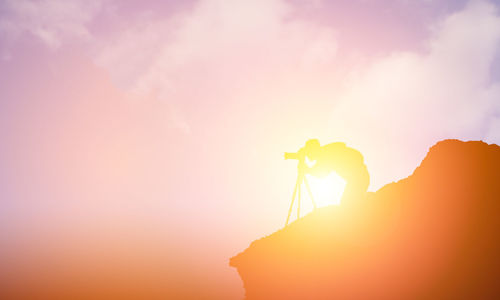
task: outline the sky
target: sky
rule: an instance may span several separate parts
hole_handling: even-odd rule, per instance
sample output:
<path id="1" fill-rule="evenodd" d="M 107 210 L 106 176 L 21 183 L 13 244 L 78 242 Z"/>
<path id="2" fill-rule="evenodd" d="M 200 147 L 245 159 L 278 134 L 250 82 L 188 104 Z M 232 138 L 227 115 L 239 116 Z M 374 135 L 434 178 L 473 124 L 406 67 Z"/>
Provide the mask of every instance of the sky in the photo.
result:
<path id="1" fill-rule="evenodd" d="M 166 277 L 173 276 L 209 294 L 223 287 L 230 299 L 244 294 L 236 271 L 228 267 L 228 259 L 248 246 L 250 242 L 283 227 L 296 175 L 296 164 L 283 160 L 283 152 L 297 151 L 308 138 L 317 138 L 324 144 L 340 140 L 363 153 L 371 178 L 370 191 L 409 176 L 433 144 L 442 139 L 453 138 L 500 143 L 500 1 L 478 0 L 303 1 L 299 0 L 233 1 L 211 0 L 180 1 L 48 0 L 0 0 L 0 242 L 5 250 L 2 261 L 18 271 L 20 264 L 38 261 L 53 262 L 79 270 L 82 257 L 103 268 L 134 262 L 139 270 L 149 263 L 167 266 Z"/>

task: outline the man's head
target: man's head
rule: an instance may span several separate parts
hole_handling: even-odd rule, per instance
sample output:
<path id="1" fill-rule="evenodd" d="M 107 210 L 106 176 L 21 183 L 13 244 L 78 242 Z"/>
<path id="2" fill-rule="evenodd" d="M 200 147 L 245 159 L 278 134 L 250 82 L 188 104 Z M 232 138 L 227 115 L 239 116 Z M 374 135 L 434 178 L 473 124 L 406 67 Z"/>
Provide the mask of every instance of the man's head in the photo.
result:
<path id="1" fill-rule="evenodd" d="M 305 150 L 306 156 L 310 159 L 308 160 L 314 161 L 318 159 L 320 154 L 321 148 L 320 144 L 318 140 L 319 139 L 311 139 L 307 141 L 304 148 Z"/>

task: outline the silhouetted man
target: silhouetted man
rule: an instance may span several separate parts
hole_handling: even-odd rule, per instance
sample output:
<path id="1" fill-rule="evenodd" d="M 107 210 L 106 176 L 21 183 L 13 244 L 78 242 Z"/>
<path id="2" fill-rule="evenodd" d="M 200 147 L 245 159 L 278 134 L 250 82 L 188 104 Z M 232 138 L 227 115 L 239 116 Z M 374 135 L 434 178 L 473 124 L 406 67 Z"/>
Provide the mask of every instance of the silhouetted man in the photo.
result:
<path id="1" fill-rule="evenodd" d="M 369 184 L 369 174 L 362 155 L 360 152 L 352 148 L 348 147 L 342 142 L 333 143 L 321 146 L 317 139 L 312 139 L 307 141 L 303 149 L 308 159 L 315 162 L 312 167 L 306 167 L 305 172 L 317 177 L 323 177 L 334 171 L 346 181 L 345 189 L 342 198 L 342 202 L 348 204 L 363 199 L 366 195 Z"/>

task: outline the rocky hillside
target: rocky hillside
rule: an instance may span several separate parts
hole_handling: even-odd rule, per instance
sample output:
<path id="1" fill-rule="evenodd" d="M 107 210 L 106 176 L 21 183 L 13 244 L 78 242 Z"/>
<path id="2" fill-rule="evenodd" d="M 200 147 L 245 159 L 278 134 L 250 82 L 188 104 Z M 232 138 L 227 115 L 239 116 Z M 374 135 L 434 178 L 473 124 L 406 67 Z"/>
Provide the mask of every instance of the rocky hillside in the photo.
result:
<path id="1" fill-rule="evenodd" d="M 244 284 L 247 299 L 465 299 L 491 299 L 500 297 L 500 147 L 479 141 L 465 142 L 454 140 L 445 140 L 434 145 L 420 165 L 408 178 L 387 185 L 368 196 L 365 204 L 360 207 L 327 207 L 319 209 L 296 221 L 285 228 L 254 242 L 245 250 L 231 259 L 229 264 L 237 269 Z"/>

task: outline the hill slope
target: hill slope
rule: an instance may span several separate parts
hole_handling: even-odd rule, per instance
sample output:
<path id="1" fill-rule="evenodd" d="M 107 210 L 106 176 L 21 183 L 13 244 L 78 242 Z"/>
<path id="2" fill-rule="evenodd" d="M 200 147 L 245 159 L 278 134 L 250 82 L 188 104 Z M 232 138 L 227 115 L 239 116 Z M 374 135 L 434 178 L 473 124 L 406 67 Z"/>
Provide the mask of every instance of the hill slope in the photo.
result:
<path id="1" fill-rule="evenodd" d="M 230 265 L 236 267 L 244 284 L 247 299 L 417 299 L 500 298 L 500 233 L 500 146 L 475 141 L 465 142 L 454 140 L 445 140 L 432 147 L 423 161 L 411 176 L 396 183 L 388 184 L 375 193 L 371 193 L 362 207 L 350 208 L 332 206 L 319 209 L 271 235 L 253 242 L 247 249 L 230 260 Z"/>

